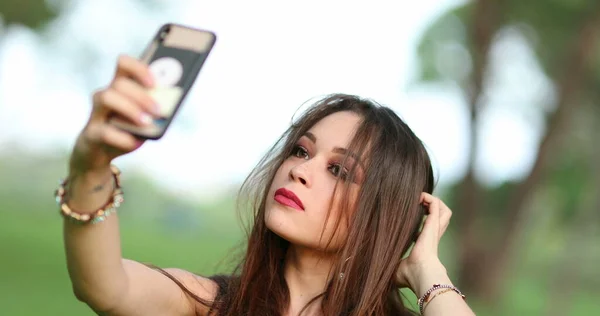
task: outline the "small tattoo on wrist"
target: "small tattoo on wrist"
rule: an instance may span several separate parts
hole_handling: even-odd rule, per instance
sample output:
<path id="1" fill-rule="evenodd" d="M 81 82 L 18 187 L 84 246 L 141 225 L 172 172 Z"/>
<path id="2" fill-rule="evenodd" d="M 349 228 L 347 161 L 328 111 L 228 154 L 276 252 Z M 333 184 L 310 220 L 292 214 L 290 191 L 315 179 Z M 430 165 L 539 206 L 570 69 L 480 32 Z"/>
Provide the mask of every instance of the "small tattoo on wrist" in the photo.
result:
<path id="1" fill-rule="evenodd" d="M 92 189 L 87 192 L 84 192 L 84 194 L 93 194 L 98 193 L 103 191 L 109 183 L 114 187 L 112 174 L 105 180 L 99 184 L 96 185 L 92 187 Z M 78 175 L 71 175 L 68 179 L 66 188 L 67 192 L 67 196 L 72 196 L 73 192 L 73 186 L 74 182 L 78 179 Z"/>
<path id="2" fill-rule="evenodd" d="M 112 184 L 113 177 L 111 175 L 108 179 L 101 183 L 93 187 L 91 191 L 88 193 L 97 193 L 103 191 L 107 185 L 107 184 L 111 183 Z"/>
<path id="3" fill-rule="evenodd" d="M 94 187 L 93 188 L 91 192 L 94 193 L 101 191 L 104 189 L 106 183 L 102 183 L 104 184 L 100 184 Z"/>

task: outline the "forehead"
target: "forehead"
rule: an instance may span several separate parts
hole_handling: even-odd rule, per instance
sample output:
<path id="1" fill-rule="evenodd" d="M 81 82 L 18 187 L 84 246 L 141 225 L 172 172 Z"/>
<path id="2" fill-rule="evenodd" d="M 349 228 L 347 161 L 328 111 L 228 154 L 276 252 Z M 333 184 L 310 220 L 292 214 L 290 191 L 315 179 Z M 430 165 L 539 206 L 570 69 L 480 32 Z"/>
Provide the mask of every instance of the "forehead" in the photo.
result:
<path id="1" fill-rule="evenodd" d="M 328 115 L 315 124 L 309 131 L 312 134 L 317 138 L 317 143 L 330 146 L 343 147 L 347 147 L 351 141 L 359 125 L 361 118 L 359 115 L 353 112 L 345 111 L 341 111 Z"/>

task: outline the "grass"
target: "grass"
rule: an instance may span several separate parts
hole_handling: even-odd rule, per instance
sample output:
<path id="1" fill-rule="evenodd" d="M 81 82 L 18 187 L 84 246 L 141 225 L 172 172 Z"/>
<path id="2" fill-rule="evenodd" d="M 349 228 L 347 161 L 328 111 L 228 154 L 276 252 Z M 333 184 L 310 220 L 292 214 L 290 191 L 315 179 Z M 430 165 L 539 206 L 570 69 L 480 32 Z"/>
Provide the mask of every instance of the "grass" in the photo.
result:
<path id="1" fill-rule="evenodd" d="M 72 292 L 65 264 L 65 259 L 61 231 L 61 219 L 56 213 L 36 213 L 34 217 L 31 213 L 1 211 L 0 216 L 0 265 L 0 304 L 3 315 L 95 315 L 88 307 L 76 300 Z M 155 224 L 135 222 L 126 218 L 121 223 L 124 256 L 143 262 L 149 262 L 164 267 L 178 267 L 206 275 L 226 270 L 216 264 L 227 254 L 227 250 L 236 243 L 238 237 L 229 233 L 223 234 L 213 231 L 208 234 L 190 232 L 174 233 Z"/>

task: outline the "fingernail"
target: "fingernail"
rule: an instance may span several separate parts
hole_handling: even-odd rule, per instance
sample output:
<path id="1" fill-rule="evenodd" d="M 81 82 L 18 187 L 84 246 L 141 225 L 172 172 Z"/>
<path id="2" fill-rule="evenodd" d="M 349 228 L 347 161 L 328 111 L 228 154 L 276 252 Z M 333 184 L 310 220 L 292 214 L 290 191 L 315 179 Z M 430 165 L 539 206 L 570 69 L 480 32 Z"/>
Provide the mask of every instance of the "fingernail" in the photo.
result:
<path id="1" fill-rule="evenodd" d="M 142 113 L 140 116 L 140 122 L 145 125 L 149 125 L 151 124 L 153 120 L 151 116 L 150 115 L 146 113 Z"/>
<path id="2" fill-rule="evenodd" d="M 140 147 L 144 144 L 144 140 L 136 139 L 134 147 L 136 149 Z"/>

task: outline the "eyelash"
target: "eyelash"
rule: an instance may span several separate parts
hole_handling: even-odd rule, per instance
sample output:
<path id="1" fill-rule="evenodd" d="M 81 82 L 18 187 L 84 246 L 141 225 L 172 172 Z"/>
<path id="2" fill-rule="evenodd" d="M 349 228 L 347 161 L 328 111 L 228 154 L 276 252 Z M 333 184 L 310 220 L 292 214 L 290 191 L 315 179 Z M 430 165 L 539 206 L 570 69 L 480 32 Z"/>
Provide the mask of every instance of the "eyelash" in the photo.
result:
<path id="1" fill-rule="evenodd" d="M 329 164 L 328 165 L 328 169 L 332 174 L 333 176 L 338 177 L 343 180 L 347 180 L 348 174 L 348 170 L 338 163 L 331 163 Z M 293 148 L 291 155 L 297 158 L 305 159 L 305 160 L 309 159 L 308 149 L 307 151 L 303 146 L 297 145 Z M 337 171 L 333 171 L 334 168 L 338 168 Z"/>

